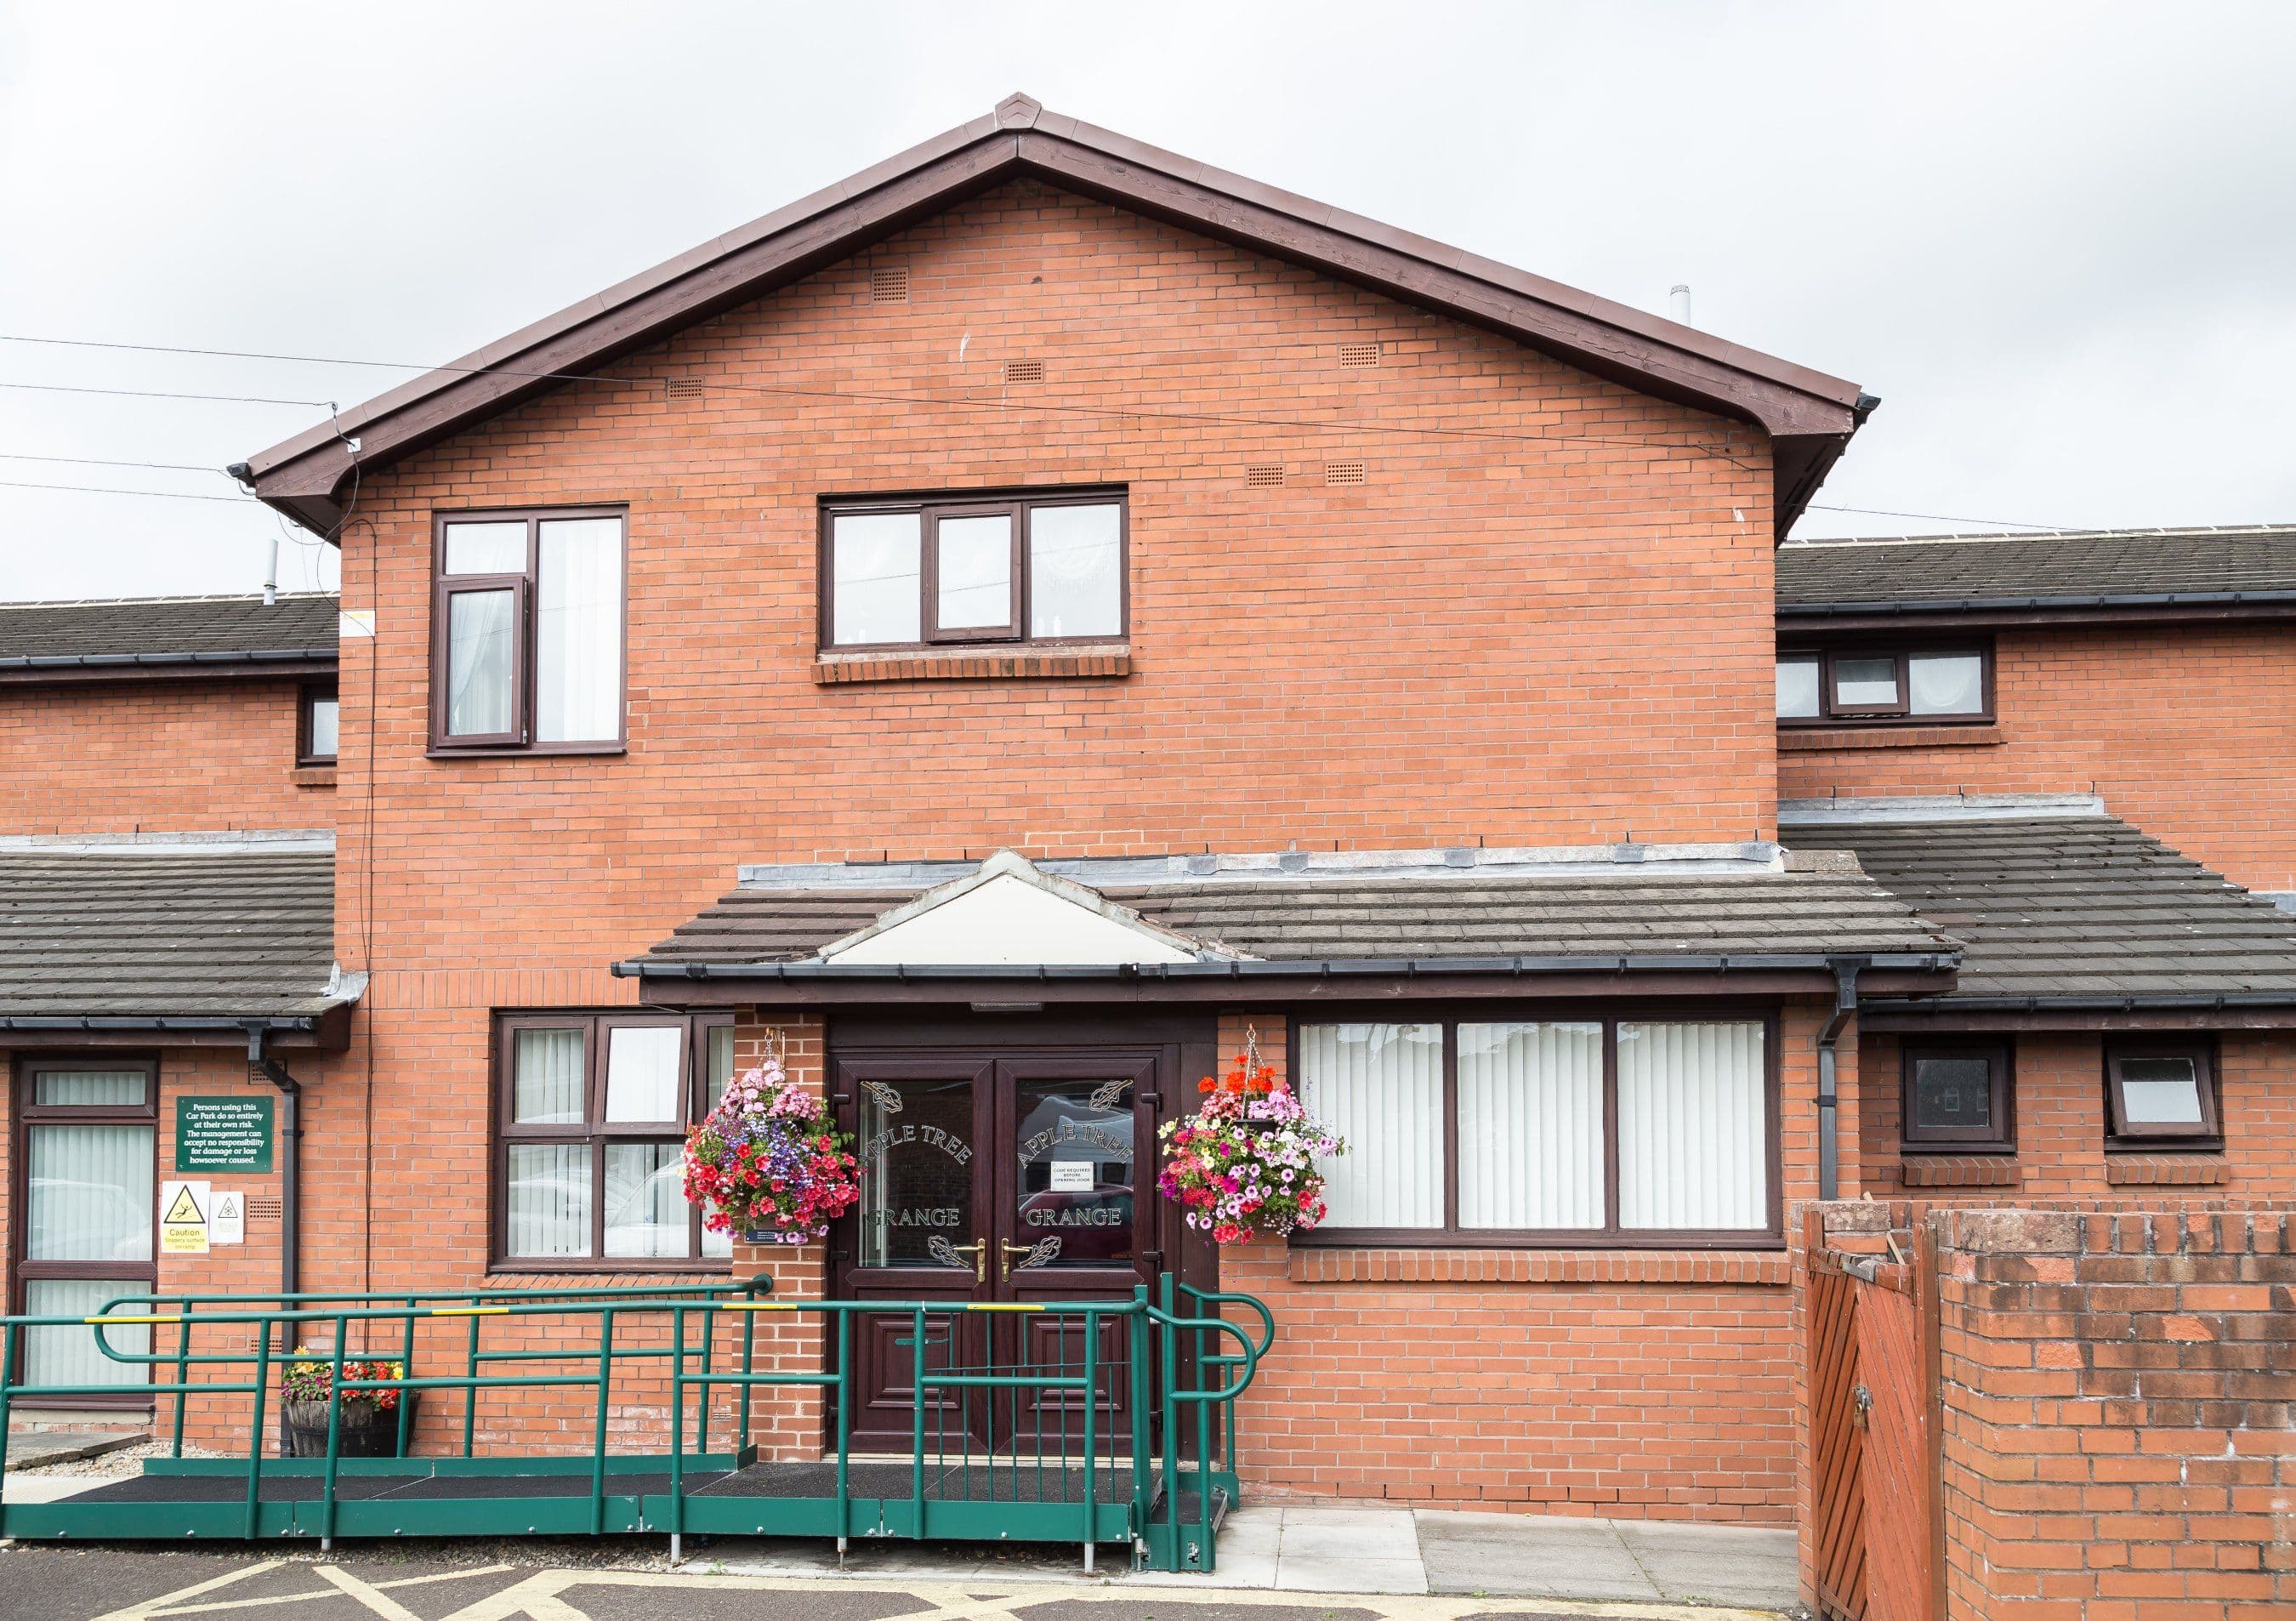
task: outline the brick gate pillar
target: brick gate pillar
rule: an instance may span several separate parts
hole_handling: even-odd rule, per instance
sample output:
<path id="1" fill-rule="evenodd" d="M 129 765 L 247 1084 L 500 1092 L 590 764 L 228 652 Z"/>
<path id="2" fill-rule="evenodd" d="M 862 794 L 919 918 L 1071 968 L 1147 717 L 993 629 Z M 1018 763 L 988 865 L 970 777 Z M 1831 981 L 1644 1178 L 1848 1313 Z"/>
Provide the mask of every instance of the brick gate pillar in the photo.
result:
<path id="1" fill-rule="evenodd" d="M 824 1454 L 825 1393 L 816 1386 L 758 1386 L 751 1393 L 750 1441 L 767 1461 L 814 1461 Z M 778 1031 L 783 1041 L 783 1067 L 795 1081 L 817 1095 L 824 1094 L 825 1027 L 819 1015 L 780 1016 L 772 1010 L 743 1009 L 736 1018 L 735 1062 L 738 1072 L 762 1063 Z M 766 1276 L 772 1282 L 766 1301 L 819 1301 L 827 1296 L 827 1245 L 751 1245 L 735 1239 L 732 1268 L 737 1280 Z M 817 1313 L 756 1312 L 753 1369 L 760 1372 L 818 1372 L 825 1367 L 824 1319 Z"/>

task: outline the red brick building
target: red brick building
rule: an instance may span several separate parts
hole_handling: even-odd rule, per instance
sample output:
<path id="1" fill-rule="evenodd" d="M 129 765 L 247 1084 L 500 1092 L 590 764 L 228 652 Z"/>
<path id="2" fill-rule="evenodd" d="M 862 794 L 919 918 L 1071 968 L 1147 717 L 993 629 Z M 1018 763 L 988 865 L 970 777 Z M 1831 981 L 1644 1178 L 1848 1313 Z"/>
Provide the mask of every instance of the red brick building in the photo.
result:
<path id="1" fill-rule="evenodd" d="M 2066 606 L 2111 552 L 2133 598 L 2195 590 L 2166 565 L 2214 547 L 2234 578 L 2296 569 L 2288 535 L 1956 542 L 1912 555 L 2038 558 L 2021 589 L 1918 597 L 1897 549 L 1777 545 L 1875 403 L 1853 385 L 1047 113 L 1018 97 L 985 119 L 754 223 L 250 460 L 258 495 L 341 548 L 343 636 L 280 671 L 287 602 L 1 610 L 0 1043 L 10 1050 L 9 1288 L 16 1308 L 123 1289 L 536 1288 L 773 1269 L 782 1296 L 1017 1302 L 1117 1294 L 1168 1274 L 1258 1295 L 1282 1327 L 1246 1404 L 1246 1478 L 1291 1493 L 1783 1524 L 1794 1513 L 1794 1365 L 1786 1242 L 1797 1201 L 1904 1188 L 2093 1191 L 2124 1183 L 2289 1190 L 2296 922 L 2169 848 L 2262 890 L 2296 890 L 2266 783 L 2284 768 L 2285 597 L 2209 615 Z M 878 1192 L 822 1247 L 728 1255 L 677 1193 L 677 1143 L 731 1073 L 776 1042 L 866 1145 Z M 1155 1134 L 1250 1038 L 1351 1142 L 1315 1234 L 1218 1253 L 1153 1194 Z M 245 1245 L 153 1261 L 152 1189 L 182 1173 L 180 1099 L 275 1099 L 275 1156 L 229 1184 L 250 1197 Z M 898 1351 L 865 1353 L 864 1436 L 906 1434 Z M 760 1419 L 776 1447 L 819 1446 L 818 1419 L 787 1403 Z M 262 679 L 175 679 L 204 650 Z"/>

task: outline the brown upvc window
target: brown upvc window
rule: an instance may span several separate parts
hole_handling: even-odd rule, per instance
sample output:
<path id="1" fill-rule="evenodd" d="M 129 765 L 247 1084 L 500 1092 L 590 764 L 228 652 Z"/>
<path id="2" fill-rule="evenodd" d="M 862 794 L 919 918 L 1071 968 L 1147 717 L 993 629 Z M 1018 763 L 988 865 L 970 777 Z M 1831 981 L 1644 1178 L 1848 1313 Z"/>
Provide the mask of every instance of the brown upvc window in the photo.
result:
<path id="1" fill-rule="evenodd" d="M 619 752 L 625 745 L 624 665 L 626 647 L 626 514 L 620 508 L 559 508 L 516 512 L 440 513 L 435 519 L 430 743 L 433 753 L 525 752 L 546 753 Z"/>
<path id="2" fill-rule="evenodd" d="M 686 1131 L 713 1107 L 732 1077 L 733 1029 L 730 1016 L 680 1016 L 636 1013 L 539 1012 L 502 1016 L 497 1021 L 495 1063 L 494 1264 L 498 1270 L 525 1271 L 690 1270 L 719 1267 L 731 1252 L 727 1236 L 709 1232 L 684 1197 L 681 1151 Z"/>
<path id="3" fill-rule="evenodd" d="M 297 765 L 304 767 L 322 767 L 336 765 L 339 747 L 340 712 L 338 687 L 332 682 L 307 684 L 299 689 Z"/>
<path id="4" fill-rule="evenodd" d="M 898 499 L 840 499 L 824 502 L 820 545 L 821 646 L 835 651 L 991 643 L 1061 645 L 1122 640 L 1128 623 L 1128 514 L 1125 492 L 1103 489 L 992 496 L 969 495 Z"/>
<path id="5" fill-rule="evenodd" d="M 1554 1015 L 1510 1017 L 1488 1012 L 1392 1024 L 1376 1018 L 1298 1024 L 1292 1038 L 1292 1075 L 1309 1112 L 1348 1140 L 1349 1153 L 1324 1165 L 1330 1216 L 1297 1242 L 1332 1245 L 1550 1247 L 1763 1247 L 1775 1245 L 1782 1229 L 1775 1021 L 1759 1012 L 1650 1017 Z"/>
<path id="6" fill-rule="evenodd" d="M 1949 724 L 1990 721 L 1994 717 L 1994 662 L 1989 645 L 1959 644 L 1900 646 L 1851 646 L 1780 650 L 1776 657 L 1776 716 L 1781 725 Z"/>
<path id="7" fill-rule="evenodd" d="M 1902 1049 L 1901 1148 L 1907 1152 L 2014 1153 L 2011 1049 L 2004 1042 L 1907 1041 Z"/>
<path id="8" fill-rule="evenodd" d="M 2109 1042 L 2105 1049 L 2109 1146 L 2194 1148 L 2218 1147 L 2222 1140 L 2215 1063 L 2205 1042 L 2122 1040 Z"/>

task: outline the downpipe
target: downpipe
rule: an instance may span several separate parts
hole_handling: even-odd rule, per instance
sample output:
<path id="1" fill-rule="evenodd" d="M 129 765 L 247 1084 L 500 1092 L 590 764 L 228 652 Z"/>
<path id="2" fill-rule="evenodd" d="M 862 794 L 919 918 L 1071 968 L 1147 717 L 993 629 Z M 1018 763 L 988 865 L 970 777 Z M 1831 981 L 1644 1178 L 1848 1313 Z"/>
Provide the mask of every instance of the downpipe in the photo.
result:
<path id="1" fill-rule="evenodd" d="M 282 1171 L 282 1236 L 281 1285 L 283 1307 L 299 1292 L 300 1181 L 300 1145 L 303 1133 L 300 1119 L 301 1082 L 266 1050 L 268 1031 L 261 1025 L 249 1024 L 249 1065 L 266 1077 L 280 1093 L 284 1162 Z"/>
<path id="2" fill-rule="evenodd" d="M 1866 959 L 1834 959 L 1832 963 L 1836 979 L 1835 1009 L 1817 1039 L 1819 1198 L 1829 1202 L 1838 1197 L 1839 1127 L 1838 1123 L 1837 1049 L 1838 1038 L 1857 1009 L 1857 978 L 1869 962 Z"/>

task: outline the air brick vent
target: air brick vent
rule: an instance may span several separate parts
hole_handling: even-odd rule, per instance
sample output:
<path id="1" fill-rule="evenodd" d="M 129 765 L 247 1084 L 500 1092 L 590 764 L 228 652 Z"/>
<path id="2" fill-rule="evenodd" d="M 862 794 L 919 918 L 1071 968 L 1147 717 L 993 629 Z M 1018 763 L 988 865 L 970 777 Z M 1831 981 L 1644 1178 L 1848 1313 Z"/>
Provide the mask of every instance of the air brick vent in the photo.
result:
<path id="1" fill-rule="evenodd" d="M 910 298 L 909 271 L 906 266 L 881 266 L 872 268 L 870 281 L 871 301 L 874 303 L 906 303 Z"/>
<path id="2" fill-rule="evenodd" d="M 1361 461 L 1328 462 L 1324 468 L 1324 482 L 1327 486 L 1360 485 L 1366 481 L 1366 465 Z"/>
<path id="3" fill-rule="evenodd" d="M 1044 383 L 1046 367 L 1041 360 L 1010 360 L 1004 364 L 1004 380 L 1008 384 L 1032 384 Z"/>
<path id="4" fill-rule="evenodd" d="M 674 377 L 666 380 L 665 391 L 666 398 L 672 401 L 690 401 L 704 399 L 705 391 L 703 383 L 698 379 L 687 377 Z"/>
<path id="5" fill-rule="evenodd" d="M 1281 465 L 1250 465 L 1245 468 L 1245 482 L 1248 487 L 1259 488 L 1283 486 L 1285 481 L 1285 468 Z"/>
<path id="6" fill-rule="evenodd" d="M 1338 347 L 1339 364 L 1344 367 L 1372 367 L 1379 365 L 1382 349 L 1378 341 L 1365 342 L 1342 342 Z"/>

